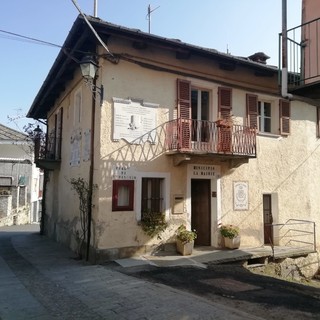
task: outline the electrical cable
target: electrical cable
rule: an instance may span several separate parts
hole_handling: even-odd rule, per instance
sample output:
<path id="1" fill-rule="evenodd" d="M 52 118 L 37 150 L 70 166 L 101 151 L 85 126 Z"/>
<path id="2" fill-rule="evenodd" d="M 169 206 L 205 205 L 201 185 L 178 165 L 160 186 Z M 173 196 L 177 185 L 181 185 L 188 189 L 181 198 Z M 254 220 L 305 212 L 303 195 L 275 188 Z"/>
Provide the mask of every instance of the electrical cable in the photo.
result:
<path id="1" fill-rule="evenodd" d="M 34 43 L 38 43 L 41 44 L 55 47 L 62 48 L 62 46 L 49 42 L 41 40 L 31 37 L 25 36 L 15 33 L 3 30 L 0 30 L 1 33 L 4 33 L 8 35 L 8 36 L 0 36 L 0 37 L 5 38 L 12 40 L 17 40 L 16 38 L 19 38 L 24 39 L 20 41 L 23 41 Z M 14 36 L 12 37 L 10 37 L 10 36 Z"/>
<path id="2" fill-rule="evenodd" d="M 0 38 L 4 38 L 6 39 L 19 41 L 33 43 L 41 45 L 45 45 L 53 47 L 60 48 L 64 53 L 67 56 L 78 64 L 79 64 L 79 60 L 72 56 L 68 51 L 68 49 L 63 46 L 46 41 L 26 36 L 8 31 L 2 30 L 0 28 L 0 33 L 2 33 L 7 34 L 7 36 L 3 35 L 0 34 Z M 76 53 L 88 54 L 88 52 L 83 51 L 79 50 L 75 50 Z"/>

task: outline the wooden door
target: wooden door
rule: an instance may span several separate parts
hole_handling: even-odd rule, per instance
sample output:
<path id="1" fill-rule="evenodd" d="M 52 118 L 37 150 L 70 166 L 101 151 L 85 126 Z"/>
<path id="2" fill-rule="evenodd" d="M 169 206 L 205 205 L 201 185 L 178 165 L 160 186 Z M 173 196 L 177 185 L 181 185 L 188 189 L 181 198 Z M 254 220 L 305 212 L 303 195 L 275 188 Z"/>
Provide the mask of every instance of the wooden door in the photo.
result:
<path id="1" fill-rule="evenodd" d="M 194 244 L 199 245 L 207 246 L 211 245 L 211 240 L 210 231 L 211 221 L 210 216 L 211 218 L 210 186 L 211 180 L 207 179 L 192 179 L 191 182 L 191 227 L 197 231 L 197 238 Z"/>
<path id="2" fill-rule="evenodd" d="M 267 194 L 263 195 L 263 208 L 264 228 L 264 244 L 272 244 L 273 242 L 273 232 L 272 225 L 273 221 L 272 212 L 271 200 L 271 196 L 270 194 Z"/>

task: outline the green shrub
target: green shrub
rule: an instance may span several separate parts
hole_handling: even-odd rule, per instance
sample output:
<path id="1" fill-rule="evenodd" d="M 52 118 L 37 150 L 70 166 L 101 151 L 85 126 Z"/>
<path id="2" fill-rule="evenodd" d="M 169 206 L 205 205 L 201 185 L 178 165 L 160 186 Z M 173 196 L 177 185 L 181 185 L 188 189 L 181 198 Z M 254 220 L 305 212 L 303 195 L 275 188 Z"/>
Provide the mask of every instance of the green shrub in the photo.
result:
<path id="1" fill-rule="evenodd" d="M 157 235 L 159 239 L 160 238 L 159 234 L 164 231 L 167 227 L 168 225 L 166 221 L 165 220 L 165 215 L 162 213 L 147 211 L 149 212 L 143 212 L 141 222 L 140 220 L 140 225 L 142 229 L 148 236 L 153 237 Z"/>
<path id="2" fill-rule="evenodd" d="M 232 239 L 238 236 L 239 234 L 239 228 L 236 226 L 229 224 L 227 225 L 222 225 L 220 229 L 220 232 L 222 236 L 228 238 Z"/>
<path id="3" fill-rule="evenodd" d="M 177 239 L 179 239 L 183 244 L 188 243 L 194 241 L 197 237 L 197 235 L 196 230 L 187 230 L 185 226 L 181 224 L 177 230 Z"/>

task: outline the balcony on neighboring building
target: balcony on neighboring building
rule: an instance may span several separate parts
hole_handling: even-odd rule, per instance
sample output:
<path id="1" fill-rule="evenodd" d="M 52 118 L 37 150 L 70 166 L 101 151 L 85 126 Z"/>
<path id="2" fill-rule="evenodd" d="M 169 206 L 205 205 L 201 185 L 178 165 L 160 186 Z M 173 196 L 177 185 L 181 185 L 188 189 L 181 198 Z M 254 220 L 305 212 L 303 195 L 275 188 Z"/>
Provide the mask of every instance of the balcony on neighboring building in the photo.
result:
<path id="1" fill-rule="evenodd" d="M 35 139 L 35 160 L 36 166 L 42 169 L 51 170 L 56 169 L 60 167 L 61 157 L 61 138 L 54 136 L 48 136 L 45 141 L 40 139 Z"/>
<path id="2" fill-rule="evenodd" d="M 283 69 L 284 59 L 288 70 L 288 92 L 295 95 L 316 100 L 320 99 L 320 45 L 319 41 L 320 27 L 320 17 L 311 21 L 304 23 L 297 27 L 287 30 L 287 40 L 286 44 L 287 48 L 287 55 L 281 59 L 280 59 L 281 55 L 279 53 L 279 61 L 280 61 L 279 70 Z M 282 34 L 279 35 L 280 52 L 282 52 Z"/>
<path id="3" fill-rule="evenodd" d="M 246 159 L 256 157 L 256 129 L 240 125 L 225 125 L 217 122 L 198 120 L 180 119 L 182 118 L 170 121 L 166 124 L 166 149 L 171 154 L 197 155 L 218 156 L 225 159 L 239 158 Z"/>

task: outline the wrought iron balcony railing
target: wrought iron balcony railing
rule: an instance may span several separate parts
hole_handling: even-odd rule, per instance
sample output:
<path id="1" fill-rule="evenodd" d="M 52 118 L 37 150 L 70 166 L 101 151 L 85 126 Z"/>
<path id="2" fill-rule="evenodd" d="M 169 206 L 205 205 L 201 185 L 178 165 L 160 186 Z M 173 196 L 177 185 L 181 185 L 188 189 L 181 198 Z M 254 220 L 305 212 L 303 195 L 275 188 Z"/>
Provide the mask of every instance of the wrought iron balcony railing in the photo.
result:
<path id="1" fill-rule="evenodd" d="M 34 139 L 35 145 L 35 161 L 38 167 L 51 170 L 55 168 L 59 165 L 61 158 L 61 137 L 49 136 L 44 140 L 39 137 Z"/>
<path id="2" fill-rule="evenodd" d="M 320 18 L 318 18 L 287 30 L 287 55 L 284 57 L 287 65 L 288 73 L 288 88 L 293 90 L 299 87 L 309 85 L 320 80 L 320 45 L 319 41 L 320 27 Z M 281 55 L 282 51 L 282 32 L 279 35 L 279 70 L 283 69 L 282 62 L 283 60 Z M 279 80 L 281 79 L 281 75 L 279 73 Z"/>
<path id="3" fill-rule="evenodd" d="M 221 125 L 215 122 L 199 120 L 177 119 L 171 121 L 166 124 L 166 149 L 171 151 L 184 152 L 204 153 L 236 155 L 240 156 L 255 157 L 256 155 L 256 129 L 240 125 L 233 125 L 229 126 Z"/>

